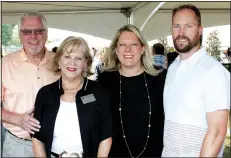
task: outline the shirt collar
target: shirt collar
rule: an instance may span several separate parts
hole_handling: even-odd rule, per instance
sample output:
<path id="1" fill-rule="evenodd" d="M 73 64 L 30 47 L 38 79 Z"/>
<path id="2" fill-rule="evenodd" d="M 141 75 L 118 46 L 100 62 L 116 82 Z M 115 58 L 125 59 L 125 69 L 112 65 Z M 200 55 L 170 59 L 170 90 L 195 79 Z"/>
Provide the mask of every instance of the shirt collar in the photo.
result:
<path id="1" fill-rule="evenodd" d="M 52 59 L 53 56 L 52 55 L 45 47 L 45 55 L 42 61 L 41 60 L 41 64 L 45 63 L 49 60 Z M 27 56 L 23 48 L 22 48 L 20 52 L 20 58 L 22 62 L 26 62 L 30 61 L 29 57 Z"/>
<path id="2" fill-rule="evenodd" d="M 184 62 L 189 64 L 189 65 L 193 67 L 194 66 L 198 63 L 198 62 L 206 53 L 205 47 L 201 47 L 200 49 L 187 59 L 185 60 L 184 61 Z M 179 54 L 178 56 L 175 61 L 175 62 L 180 63 L 181 62 Z"/>
<path id="3" fill-rule="evenodd" d="M 164 55 L 156 54 L 153 56 L 164 57 L 166 57 Z"/>
<path id="4" fill-rule="evenodd" d="M 56 92 L 58 92 L 61 96 L 64 92 L 64 91 L 62 87 L 62 76 L 55 82 L 54 83 L 54 87 Z M 88 78 L 86 78 L 88 77 L 84 78 L 83 86 L 82 87 L 79 91 L 86 91 L 88 86 Z"/>

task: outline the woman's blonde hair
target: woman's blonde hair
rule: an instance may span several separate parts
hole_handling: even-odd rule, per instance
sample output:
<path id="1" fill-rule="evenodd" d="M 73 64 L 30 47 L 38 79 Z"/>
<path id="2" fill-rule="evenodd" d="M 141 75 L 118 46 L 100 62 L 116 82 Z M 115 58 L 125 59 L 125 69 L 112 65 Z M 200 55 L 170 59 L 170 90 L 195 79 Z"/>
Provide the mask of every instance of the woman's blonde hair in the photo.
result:
<path id="1" fill-rule="evenodd" d="M 142 47 L 144 46 L 145 48 L 145 50 L 141 57 L 141 61 L 143 70 L 147 73 L 154 76 L 158 74 L 160 71 L 155 69 L 153 65 L 153 58 L 148 45 L 146 41 L 137 27 L 136 27 L 133 25 L 129 24 L 124 26 L 117 31 L 116 35 L 113 39 L 111 43 L 109 48 L 104 57 L 104 70 L 107 71 L 118 71 L 121 66 L 121 64 L 116 54 L 116 49 L 117 45 L 120 35 L 124 32 L 133 32 L 138 38 L 140 42 Z"/>
<path id="2" fill-rule="evenodd" d="M 90 53 L 90 49 L 87 43 L 83 38 L 79 37 L 69 36 L 64 40 L 58 48 L 58 49 L 54 57 L 52 65 L 52 68 L 54 72 L 59 73 L 61 71 L 59 67 L 59 61 L 62 55 L 68 50 L 69 54 L 70 53 L 75 50 L 81 46 L 83 46 L 84 54 L 85 59 L 86 57 L 87 62 L 87 66 L 84 71 L 83 73 L 83 77 L 87 77 L 91 75 L 92 75 L 91 69 L 92 63 L 92 57 Z M 70 48 L 70 52 L 69 50 Z"/>

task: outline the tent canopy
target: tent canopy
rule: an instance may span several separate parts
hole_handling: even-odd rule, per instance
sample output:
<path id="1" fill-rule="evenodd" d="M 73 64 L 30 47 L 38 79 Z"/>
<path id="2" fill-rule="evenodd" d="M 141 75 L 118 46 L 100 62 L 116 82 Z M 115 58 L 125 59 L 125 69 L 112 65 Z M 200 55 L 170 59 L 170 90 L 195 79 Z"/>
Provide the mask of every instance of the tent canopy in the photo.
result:
<path id="1" fill-rule="evenodd" d="M 142 26 L 147 18 L 153 10 L 161 2 L 89 2 L 38 2 L 40 1 L 32 2 L 2 2 L 2 23 L 11 24 L 16 24 L 19 18 L 24 12 L 31 11 L 38 11 L 47 17 L 48 27 L 78 32 L 103 38 L 110 40 L 112 39 L 118 29 L 124 25 L 130 23 L 136 25 L 139 29 Z M 185 2 L 167 2 L 161 6 L 157 12 L 153 15 L 142 31 L 147 41 L 153 40 L 171 34 L 170 30 L 171 26 L 171 17 L 172 9 L 180 4 L 187 3 Z M 209 27 L 221 25 L 226 25 L 230 24 L 230 2 L 186 2 L 196 5 L 200 9 L 202 17 L 202 27 Z"/>

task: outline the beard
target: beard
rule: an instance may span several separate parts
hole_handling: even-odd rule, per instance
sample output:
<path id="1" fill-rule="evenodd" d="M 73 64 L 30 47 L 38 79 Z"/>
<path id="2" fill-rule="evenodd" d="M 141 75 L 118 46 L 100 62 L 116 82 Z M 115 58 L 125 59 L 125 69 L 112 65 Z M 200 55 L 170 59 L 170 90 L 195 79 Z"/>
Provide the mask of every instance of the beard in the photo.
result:
<path id="1" fill-rule="evenodd" d="M 182 53 L 186 53 L 190 51 L 192 49 L 198 45 L 199 41 L 200 40 L 196 38 L 197 36 L 191 40 L 187 37 L 185 36 L 179 36 L 177 37 L 173 40 L 174 46 L 177 51 L 177 52 Z M 183 47 L 181 45 L 183 44 L 178 44 L 177 41 L 178 40 L 180 39 L 183 39 L 189 42 L 188 43 L 188 44 Z"/>
<path id="2" fill-rule="evenodd" d="M 30 52 L 30 53 L 35 55 L 40 53 L 42 51 L 42 47 L 40 45 L 39 47 L 33 48 L 28 48 L 28 52 Z"/>

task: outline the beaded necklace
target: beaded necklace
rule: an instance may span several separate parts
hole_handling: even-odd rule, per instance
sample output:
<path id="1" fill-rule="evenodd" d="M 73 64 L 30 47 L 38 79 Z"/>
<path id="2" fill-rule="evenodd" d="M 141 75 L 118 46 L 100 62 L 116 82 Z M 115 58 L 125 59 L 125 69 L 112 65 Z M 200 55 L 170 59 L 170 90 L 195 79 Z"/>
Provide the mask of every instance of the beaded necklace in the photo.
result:
<path id="1" fill-rule="evenodd" d="M 149 92 L 147 83 L 146 79 L 145 72 L 143 73 L 144 75 L 145 86 L 146 88 L 148 97 L 149 105 L 149 114 L 148 129 L 148 133 L 145 145 L 143 149 L 139 155 L 135 157 L 138 157 L 142 155 L 146 148 L 148 143 L 150 130 L 151 126 L 151 104 Z M 122 114 L 121 101 L 122 92 L 121 89 L 121 82 L 122 84 L 121 77 L 121 73 L 120 76 L 120 100 L 119 109 L 121 124 L 123 135 L 123 137 L 125 141 L 125 143 L 131 157 L 134 157 L 131 152 L 127 142 L 125 134 L 124 129 L 122 118 Z"/>

